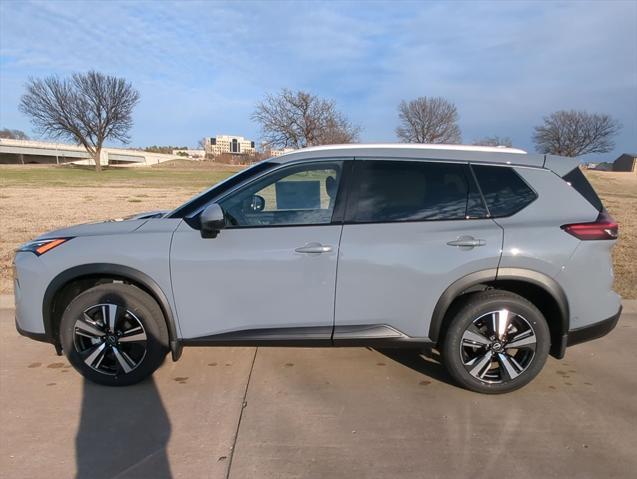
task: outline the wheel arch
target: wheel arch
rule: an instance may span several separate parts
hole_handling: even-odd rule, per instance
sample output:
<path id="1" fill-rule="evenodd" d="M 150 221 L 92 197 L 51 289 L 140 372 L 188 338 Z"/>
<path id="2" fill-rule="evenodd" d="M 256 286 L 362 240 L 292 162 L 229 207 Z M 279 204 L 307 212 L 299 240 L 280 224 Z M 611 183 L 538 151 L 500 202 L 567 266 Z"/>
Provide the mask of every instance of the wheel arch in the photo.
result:
<path id="1" fill-rule="evenodd" d="M 465 299 L 467 294 L 487 289 L 499 289 L 512 292 L 524 297 L 533 303 L 543 314 L 547 320 L 551 335 L 551 354 L 558 358 L 563 358 L 565 350 L 570 316 L 567 297 L 559 284 L 549 276 L 536 271 L 522 268 L 500 268 L 484 270 L 472 273 L 459 279 L 447 287 L 439 299 L 434 309 L 429 329 L 429 337 L 432 342 L 437 343 L 442 339 L 449 314 L 460 303 Z"/>
<path id="2" fill-rule="evenodd" d="M 42 314 L 46 337 L 53 343 L 59 352 L 61 348 L 59 341 L 59 324 L 63 311 L 71 300 L 80 292 L 98 284 L 118 281 L 122 281 L 138 287 L 155 299 L 163 313 L 169 333 L 171 351 L 173 359 L 177 360 L 181 353 L 181 346 L 177 330 L 177 324 L 168 298 L 156 281 L 146 274 L 138 270 L 125 265 L 106 263 L 92 263 L 72 267 L 58 274 L 49 284 L 44 295 L 42 307 Z"/>

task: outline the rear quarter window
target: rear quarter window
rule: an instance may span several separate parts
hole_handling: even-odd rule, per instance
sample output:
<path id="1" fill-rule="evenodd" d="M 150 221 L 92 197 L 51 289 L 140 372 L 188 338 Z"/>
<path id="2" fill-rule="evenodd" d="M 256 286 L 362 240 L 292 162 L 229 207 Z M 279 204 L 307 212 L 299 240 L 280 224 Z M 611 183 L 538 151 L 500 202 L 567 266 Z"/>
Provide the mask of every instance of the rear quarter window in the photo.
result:
<path id="1" fill-rule="evenodd" d="M 534 201 L 538 196 L 511 167 L 482 165 L 471 165 L 475 174 L 489 211 L 490 216 L 495 218 L 510 216 L 520 211 Z"/>

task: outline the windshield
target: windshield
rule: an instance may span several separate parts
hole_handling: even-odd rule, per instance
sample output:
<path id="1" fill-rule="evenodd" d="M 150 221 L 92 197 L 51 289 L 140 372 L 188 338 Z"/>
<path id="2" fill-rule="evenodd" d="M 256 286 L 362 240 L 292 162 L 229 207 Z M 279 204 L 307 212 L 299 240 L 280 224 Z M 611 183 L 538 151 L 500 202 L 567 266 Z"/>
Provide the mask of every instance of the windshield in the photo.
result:
<path id="1" fill-rule="evenodd" d="M 277 164 L 266 160 L 239 172 L 223 181 L 214 185 L 210 188 L 197 195 L 167 215 L 168 218 L 183 218 L 221 194 L 246 180 L 271 168 Z"/>

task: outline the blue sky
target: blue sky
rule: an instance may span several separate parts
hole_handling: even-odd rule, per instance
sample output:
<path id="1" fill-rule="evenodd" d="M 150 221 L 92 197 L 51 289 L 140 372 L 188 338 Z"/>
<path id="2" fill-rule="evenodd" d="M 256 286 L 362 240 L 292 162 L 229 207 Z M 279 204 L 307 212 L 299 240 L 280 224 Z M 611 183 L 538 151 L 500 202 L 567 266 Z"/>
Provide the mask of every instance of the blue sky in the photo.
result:
<path id="1" fill-rule="evenodd" d="M 307 2 L 128 2 L 0 1 L 0 128 L 17 128 L 35 136 L 28 121 L 16 108 L 27 78 L 52 74 L 65 75 L 92 69 L 128 78 L 141 93 L 142 99 L 135 112 L 131 145 L 172 144 L 195 146 L 200 137 L 226 133 L 244 135 L 259 141 L 259 127 L 249 119 L 257 100 L 282 88 L 305 89 L 336 101 L 338 108 L 362 128 L 361 139 L 368 142 L 395 141 L 398 101 L 423 96 L 444 96 L 458 105 L 464 143 L 488 135 L 510 136 L 514 145 L 532 151 L 531 130 L 546 114 L 559 109 L 580 109 L 611 114 L 624 124 L 615 151 L 603 157 L 611 159 L 626 151 L 637 152 L 637 1 L 563 2 Z"/>

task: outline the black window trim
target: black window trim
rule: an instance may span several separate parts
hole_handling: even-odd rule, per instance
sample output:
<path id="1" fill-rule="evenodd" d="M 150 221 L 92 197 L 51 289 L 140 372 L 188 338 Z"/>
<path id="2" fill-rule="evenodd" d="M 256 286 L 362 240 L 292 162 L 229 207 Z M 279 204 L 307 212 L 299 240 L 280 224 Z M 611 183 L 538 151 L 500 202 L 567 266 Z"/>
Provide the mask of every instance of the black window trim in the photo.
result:
<path id="1" fill-rule="evenodd" d="M 525 168 L 537 170 L 542 170 L 542 168 L 525 166 L 521 166 L 506 164 L 499 164 L 483 162 L 469 162 L 469 165 L 474 175 L 485 206 L 489 215 L 486 219 L 499 219 L 512 217 L 532 204 L 539 198 L 539 195 L 535 189 L 527 182 L 525 178 L 516 171 L 517 168 Z M 534 199 L 510 213 L 506 215 L 496 215 L 498 216 L 491 215 L 488 205 L 482 193 L 482 189 L 475 173 L 473 170 L 473 166 L 492 166 L 509 168 L 529 189 L 534 195 Z"/>
<path id="2" fill-rule="evenodd" d="M 601 212 L 605 209 L 603 202 L 599 195 L 593 186 L 588 179 L 584 174 L 579 165 L 574 168 L 562 176 L 558 175 L 557 173 L 553 172 L 565 182 L 572 188 L 581 196 L 592 206 L 598 211 Z M 581 176 L 587 184 L 589 191 L 582 192 L 577 186 L 573 185 L 573 182 L 571 178 L 566 178 L 573 174 L 577 174 L 578 171 Z M 594 195 L 592 200 L 586 195 L 591 193 Z"/>
<path id="3" fill-rule="evenodd" d="M 422 163 L 437 163 L 465 165 L 474 177 L 474 181 L 478 188 L 481 200 L 485 209 L 487 216 L 480 218 L 467 218 L 467 217 L 455 219 L 425 219 L 391 220 L 363 221 L 354 220 L 356 209 L 354 206 L 358 201 L 358 192 L 354 192 L 353 183 L 354 175 L 352 171 L 349 177 L 346 209 L 343 224 L 348 225 L 394 224 L 399 223 L 424 223 L 460 221 L 469 221 L 490 220 L 489 211 L 476 178 L 470 167 L 471 163 L 464 160 L 460 161 L 430 158 L 396 158 L 385 156 L 363 157 L 355 157 L 354 161 L 360 162 L 367 161 L 413 162 Z M 471 179 L 467 177 L 467 182 Z"/>
<path id="4" fill-rule="evenodd" d="M 266 159 L 263 163 L 272 166 L 237 184 L 220 194 L 210 196 L 192 212 L 179 216 L 173 215 L 177 212 L 181 212 L 189 203 L 184 204 L 172 212 L 168 217 L 179 217 L 192 227 L 198 230 L 200 213 L 212 202 L 218 202 L 241 188 L 247 187 L 264 176 L 284 168 L 305 163 L 332 162 L 343 162 L 342 175 L 330 223 L 238 226 L 228 226 L 227 229 L 277 228 L 340 225 L 388 224 L 399 223 L 436 222 L 445 221 L 467 221 L 492 220 L 496 218 L 508 218 L 518 213 L 540 198 L 537 192 L 515 169 L 520 168 L 542 170 L 542 168 L 531 166 L 504 164 L 481 161 L 474 161 L 432 158 L 413 158 L 381 156 L 349 157 L 340 157 L 322 157 L 304 158 L 284 163 L 277 163 Z M 468 167 L 478 191 L 487 215 L 481 218 L 443 219 L 423 219 L 361 222 L 353 220 L 352 216 L 353 210 L 352 206 L 356 200 L 357 194 L 353 192 L 353 170 L 356 161 L 379 161 L 460 164 Z M 492 216 L 483 194 L 482 189 L 473 169 L 473 165 L 481 166 L 509 167 L 536 196 L 533 200 L 511 214 L 504 216 Z"/>
<path id="5" fill-rule="evenodd" d="M 294 161 L 282 163 L 273 168 L 268 169 L 257 175 L 239 184 L 218 196 L 212 198 L 188 217 L 183 219 L 193 228 L 198 229 L 200 224 L 199 219 L 201 213 L 209 204 L 221 202 L 228 196 L 237 192 L 241 189 L 248 187 L 265 176 L 290 167 L 297 167 L 305 164 L 326 163 L 342 163 L 341 170 L 341 178 L 330 222 L 322 223 L 287 224 L 273 225 L 227 225 L 225 229 L 230 230 L 239 230 L 273 228 L 308 227 L 342 225 L 345 207 L 342 203 L 346 200 L 342 193 L 346 191 L 346 184 L 348 183 L 353 159 L 352 157 L 328 157 L 324 158 L 313 158 L 301 159 Z"/>
<path id="6" fill-rule="evenodd" d="M 468 163 L 468 168 L 471 174 L 473 181 L 477 188 L 480 197 L 484 207 L 486 211 L 486 217 L 483 219 L 488 219 L 492 218 L 488 204 L 485 198 L 481 187 L 474 170 L 471 163 Z M 476 219 L 482 219 L 481 217 Z"/>

